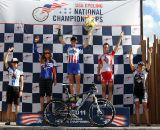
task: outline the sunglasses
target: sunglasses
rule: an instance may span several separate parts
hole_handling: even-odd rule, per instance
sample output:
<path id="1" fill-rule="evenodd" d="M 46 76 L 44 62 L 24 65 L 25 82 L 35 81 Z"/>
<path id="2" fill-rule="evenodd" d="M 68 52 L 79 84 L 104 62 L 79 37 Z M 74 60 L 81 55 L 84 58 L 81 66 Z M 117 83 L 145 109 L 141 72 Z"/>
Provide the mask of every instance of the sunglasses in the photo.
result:
<path id="1" fill-rule="evenodd" d="M 50 54 L 50 52 L 45 52 L 45 54 Z"/>
<path id="2" fill-rule="evenodd" d="M 11 62 L 13 63 L 17 63 L 18 65 L 18 62 Z"/>

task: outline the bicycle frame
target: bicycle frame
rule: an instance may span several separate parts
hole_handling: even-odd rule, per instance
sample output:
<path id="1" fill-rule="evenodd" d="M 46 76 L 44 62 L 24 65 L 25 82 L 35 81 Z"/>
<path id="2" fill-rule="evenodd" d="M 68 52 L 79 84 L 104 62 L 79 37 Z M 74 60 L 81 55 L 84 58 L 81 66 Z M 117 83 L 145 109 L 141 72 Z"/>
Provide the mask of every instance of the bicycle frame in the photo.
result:
<path id="1" fill-rule="evenodd" d="M 95 95 L 96 92 L 94 92 L 98 90 L 97 89 L 94 85 L 94 88 L 86 92 L 79 94 L 75 96 L 70 96 L 68 89 L 67 87 L 66 89 L 65 87 L 68 100 L 64 102 L 67 103 L 67 104 L 71 102 L 70 99 L 73 97 L 80 96 L 84 94 L 88 94 L 87 95 L 84 99 L 83 98 L 81 103 L 76 109 L 76 111 L 80 111 L 79 110 L 90 96 L 92 95 L 93 99 L 96 104 L 98 110 L 100 110 L 98 105 L 97 98 Z"/>

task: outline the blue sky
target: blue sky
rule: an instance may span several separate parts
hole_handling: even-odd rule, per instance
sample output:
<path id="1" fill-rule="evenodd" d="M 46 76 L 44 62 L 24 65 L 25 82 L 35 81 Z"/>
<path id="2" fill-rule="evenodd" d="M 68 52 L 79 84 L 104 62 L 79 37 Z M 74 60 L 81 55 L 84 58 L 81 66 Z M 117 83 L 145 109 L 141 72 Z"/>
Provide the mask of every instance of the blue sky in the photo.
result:
<path id="1" fill-rule="evenodd" d="M 143 3 L 144 6 L 143 10 L 144 8 L 143 12 L 144 32 L 144 40 L 147 36 L 148 37 L 152 40 L 150 40 L 152 44 L 153 40 L 153 35 L 156 34 L 158 38 L 160 35 L 160 0 L 145 0 Z"/>

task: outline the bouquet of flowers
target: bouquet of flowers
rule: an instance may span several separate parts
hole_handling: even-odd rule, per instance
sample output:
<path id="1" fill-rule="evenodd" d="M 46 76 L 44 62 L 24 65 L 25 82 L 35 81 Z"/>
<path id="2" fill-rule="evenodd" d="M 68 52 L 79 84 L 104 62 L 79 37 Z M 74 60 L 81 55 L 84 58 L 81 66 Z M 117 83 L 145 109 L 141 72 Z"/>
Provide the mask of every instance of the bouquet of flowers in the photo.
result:
<path id="1" fill-rule="evenodd" d="M 91 33 L 96 25 L 96 22 L 94 16 L 88 15 L 89 16 L 85 16 L 84 29 L 87 31 L 88 35 L 91 35 Z"/>

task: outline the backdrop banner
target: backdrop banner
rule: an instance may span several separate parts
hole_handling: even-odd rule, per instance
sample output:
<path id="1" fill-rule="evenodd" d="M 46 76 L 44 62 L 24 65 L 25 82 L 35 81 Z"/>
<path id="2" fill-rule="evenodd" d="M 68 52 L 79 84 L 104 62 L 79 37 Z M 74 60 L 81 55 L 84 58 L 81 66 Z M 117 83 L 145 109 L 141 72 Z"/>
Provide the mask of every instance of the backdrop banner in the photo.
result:
<path id="1" fill-rule="evenodd" d="M 133 111 L 133 77 L 130 68 L 128 58 L 128 52 L 131 47 L 134 55 L 134 64 L 141 60 L 140 33 L 140 0 L 109 1 L 79 1 L 65 0 L 61 1 L 47 0 L 1 0 L 0 3 L 0 73 L 0 111 L 6 111 L 6 90 L 8 83 L 8 72 L 4 69 L 3 58 L 9 47 L 14 47 L 13 55 L 9 55 L 9 62 L 12 57 L 17 57 L 20 62 L 18 67 L 24 71 L 24 90 L 20 105 L 20 112 L 32 112 L 34 113 L 40 111 L 39 83 L 40 71 L 39 62 L 34 53 L 33 48 L 34 48 L 33 39 L 35 35 L 40 35 L 40 43 L 37 44 L 39 54 L 41 54 L 45 48 L 49 48 L 52 52 L 53 56 L 57 63 L 57 85 L 53 86 L 52 95 L 53 98 L 65 98 L 64 90 L 61 84 L 64 83 L 68 83 L 67 70 L 67 56 L 64 48 L 59 42 L 57 28 L 59 24 L 62 25 L 62 34 L 66 43 L 70 45 L 70 37 L 73 35 L 78 37 L 78 46 L 83 44 L 87 36 L 86 32 L 83 26 L 84 22 L 84 17 L 87 15 L 93 15 L 97 24 L 93 32 L 92 45 L 82 51 L 80 55 L 81 83 L 81 93 L 89 90 L 92 82 L 96 83 L 98 88 L 98 93 L 96 94 L 98 98 L 102 98 L 102 90 L 101 83 L 97 81 L 97 76 L 98 56 L 103 53 L 103 43 L 107 42 L 111 46 L 110 51 L 114 48 L 119 38 L 120 33 L 123 31 L 124 35 L 123 39 L 118 51 L 115 55 L 113 68 L 114 72 L 114 86 L 112 103 L 117 107 L 130 107 L 131 114 Z"/>

